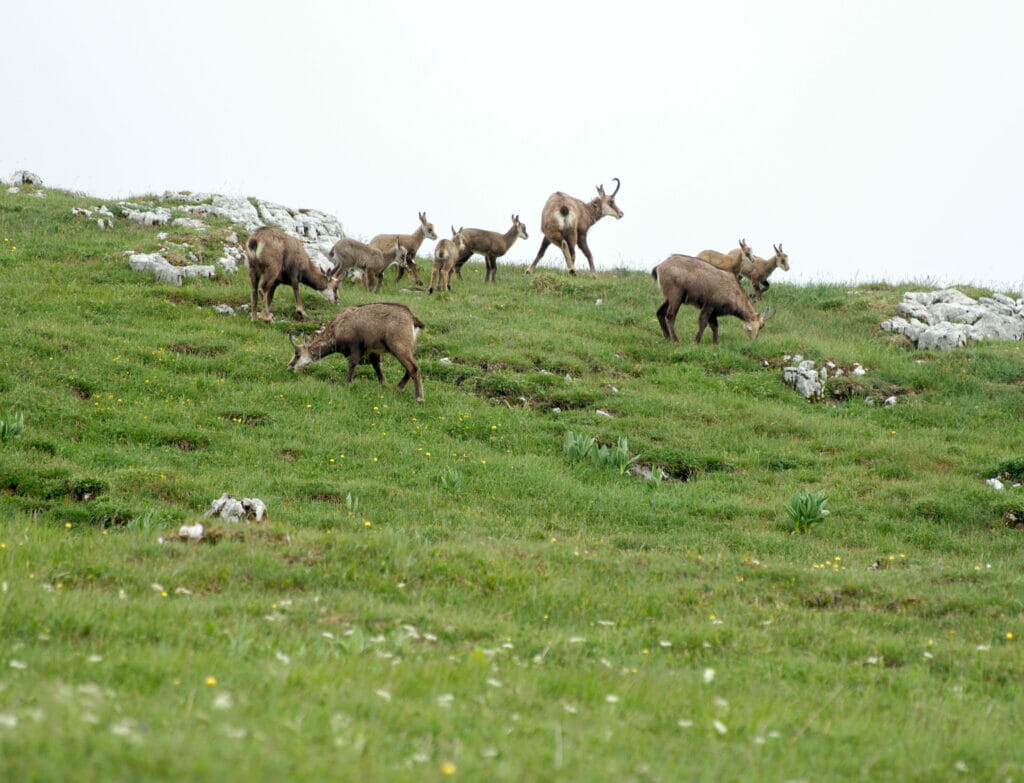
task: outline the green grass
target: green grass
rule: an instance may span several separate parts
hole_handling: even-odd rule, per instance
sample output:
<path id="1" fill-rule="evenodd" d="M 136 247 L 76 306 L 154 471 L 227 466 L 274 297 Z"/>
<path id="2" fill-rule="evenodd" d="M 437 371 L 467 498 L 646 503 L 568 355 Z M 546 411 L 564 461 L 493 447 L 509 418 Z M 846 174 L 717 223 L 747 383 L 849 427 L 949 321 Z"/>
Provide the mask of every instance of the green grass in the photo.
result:
<path id="1" fill-rule="evenodd" d="M 0 194 L 0 415 L 24 414 L 22 434 L 0 442 L 0 767 L 1 780 L 658 780 L 1004 780 L 1024 777 L 1020 539 L 1003 514 L 1024 509 L 1021 442 L 1024 362 L 1020 344 L 976 344 L 944 356 L 910 350 L 877 329 L 909 286 L 773 285 L 768 297 L 778 313 L 754 343 L 735 319 L 723 319 L 719 347 L 664 342 L 653 313 L 660 302 L 649 274 L 610 270 L 594 278 L 503 267 L 499 284 L 484 286 L 482 265 L 468 265 L 450 295 L 384 291 L 383 300 L 407 302 L 426 324 L 417 348 L 427 402 L 393 389 L 401 371 L 391 356 L 382 363 L 392 386 L 380 390 L 366 365 L 346 387 L 344 360 L 333 355 L 298 377 L 287 370 L 289 329 L 309 331 L 338 308 L 303 288 L 309 323 L 296 324 L 290 290 L 278 291 L 273 326 L 216 314 L 211 305 L 249 302 L 246 274 L 168 286 L 129 270 L 121 252 L 158 250 L 157 232 L 120 220 L 107 232 L 69 210 L 99 201 L 46 190 L 46 197 Z M 787 353 L 869 369 L 839 400 L 810 405 L 781 383 L 781 357 Z M 270 521 L 232 527 L 216 544 L 182 545 L 175 536 L 224 492 L 265 500 Z M 626 437 L 630 453 L 674 478 L 659 484 L 564 456 L 569 430 L 611 445 Z M 786 506 L 797 492 L 825 492 L 832 515 L 804 535 L 787 533 Z M 202 238 L 175 230 L 171 241 L 201 241 L 212 258 L 226 222 Z M 867 406 L 863 395 L 897 393 L 896 407 Z M 696 333 L 695 309 L 679 314 L 680 335 Z M 342 305 L 374 298 L 346 282 Z M 1008 479 L 1003 493 L 984 485 L 997 472 Z"/>

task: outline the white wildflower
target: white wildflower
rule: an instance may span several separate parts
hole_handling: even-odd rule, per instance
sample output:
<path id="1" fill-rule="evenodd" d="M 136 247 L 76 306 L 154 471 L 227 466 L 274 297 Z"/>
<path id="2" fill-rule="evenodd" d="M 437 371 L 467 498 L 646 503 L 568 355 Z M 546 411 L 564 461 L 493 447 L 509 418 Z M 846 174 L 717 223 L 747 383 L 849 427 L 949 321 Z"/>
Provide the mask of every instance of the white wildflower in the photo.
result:
<path id="1" fill-rule="evenodd" d="M 714 680 L 715 676 L 715 672 L 714 668 L 708 667 L 703 670 L 702 679 L 705 684 L 709 684 Z"/>
<path id="2" fill-rule="evenodd" d="M 289 655 L 281 651 L 277 651 L 275 654 L 276 659 L 287 666 L 291 663 L 291 659 Z"/>
<path id="3" fill-rule="evenodd" d="M 720 735 L 725 735 L 728 730 L 725 724 L 717 719 L 713 721 L 712 725 L 715 731 Z"/>
<path id="4" fill-rule="evenodd" d="M 375 690 L 376 695 L 385 701 L 389 703 L 392 697 L 388 690 L 382 689 Z"/>

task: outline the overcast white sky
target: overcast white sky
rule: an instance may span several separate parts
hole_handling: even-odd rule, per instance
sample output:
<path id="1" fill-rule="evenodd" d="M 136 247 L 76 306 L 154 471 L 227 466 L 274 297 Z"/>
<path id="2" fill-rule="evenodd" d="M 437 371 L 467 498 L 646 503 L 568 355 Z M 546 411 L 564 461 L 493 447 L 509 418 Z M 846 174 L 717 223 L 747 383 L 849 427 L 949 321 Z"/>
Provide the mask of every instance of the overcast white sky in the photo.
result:
<path id="1" fill-rule="evenodd" d="M 109 198 L 178 188 L 248 195 L 336 214 L 354 238 L 414 229 L 422 209 L 445 235 L 450 224 L 506 230 L 515 211 L 531 232 L 506 258 L 530 262 L 540 243 L 539 218 L 544 200 L 557 189 L 589 200 L 596 184 L 620 177 L 623 220 L 603 219 L 589 234 L 598 267 L 650 268 L 671 253 L 733 248 L 741 236 L 762 256 L 782 241 L 793 269 L 778 280 L 984 282 L 1017 293 L 1024 285 L 1017 230 L 1024 216 L 1024 3 L 1015 1 L 820 0 L 647 3 L 528 0 L 513 2 L 262 1 L 84 2 L 5 2 L 0 60 L 0 177 L 28 167 L 50 184 Z M 544 265 L 565 268 L 560 252 L 550 248 Z"/>

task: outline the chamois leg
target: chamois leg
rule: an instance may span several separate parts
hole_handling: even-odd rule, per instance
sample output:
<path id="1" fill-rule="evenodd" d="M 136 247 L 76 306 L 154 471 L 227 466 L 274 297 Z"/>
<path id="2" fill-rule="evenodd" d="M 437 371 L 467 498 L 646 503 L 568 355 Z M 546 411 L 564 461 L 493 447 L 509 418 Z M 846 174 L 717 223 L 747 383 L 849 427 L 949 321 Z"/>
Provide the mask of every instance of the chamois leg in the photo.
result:
<path id="1" fill-rule="evenodd" d="M 526 271 L 526 274 L 531 274 L 539 261 L 551 243 L 549 239 L 545 236 L 542 240 L 540 248 L 535 258 Z"/>
<path id="2" fill-rule="evenodd" d="M 358 345 L 354 345 L 348 357 L 348 370 L 346 380 L 346 384 L 351 384 L 355 370 L 362 358 L 362 348 Z"/>
<path id="3" fill-rule="evenodd" d="M 596 276 L 596 271 L 592 254 L 588 246 L 585 234 L 580 234 L 578 240 L 579 247 L 585 255 L 589 264 L 591 274 Z"/>
<path id="4" fill-rule="evenodd" d="M 429 295 L 433 293 L 435 286 L 435 282 L 440 283 L 441 266 L 435 261 L 432 271 L 428 291 Z"/>
<path id="5" fill-rule="evenodd" d="M 424 399 L 421 372 L 411 353 L 407 356 L 396 356 L 405 368 L 406 372 L 396 387 L 400 392 L 411 377 L 414 383 L 415 395 L 416 402 L 422 404 Z"/>
<path id="6" fill-rule="evenodd" d="M 254 321 L 257 319 L 258 302 L 258 292 L 259 282 L 261 274 L 256 268 L 254 264 L 250 263 L 249 273 L 251 284 L 251 293 L 250 310 L 251 320 Z"/>
<path id="7" fill-rule="evenodd" d="M 273 316 L 270 309 L 276 288 L 279 283 L 278 278 L 272 278 L 265 277 L 260 285 L 261 311 L 259 315 L 259 319 L 264 321 L 273 322 Z"/>
<path id="8" fill-rule="evenodd" d="M 575 275 L 574 263 L 575 249 L 567 240 L 563 239 L 560 246 L 566 261 L 570 276 L 571 275 Z"/>
<path id="9" fill-rule="evenodd" d="M 302 306 L 299 289 L 299 284 L 297 280 L 291 284 L 292 286 L 296 302 L 296 320 L 304 320 L 306 315 L 306 314 Z"/>
<path id="10" fill-rule="evenodd" d="M 487 265 L 491 283 L 496 283 L 496 276 L 497 256 L 488 256 L 487 261 Z M 485 283 L 487 279 L 485 275 Z"/>
<path id="11" fill-rule="evenodd" d="M 718 345 L 718 321 L 717 316 L 713 315 L 709 319 L 709 323 L 711 327 L 712 331 L 713 339 L 713 345 Z"/>
<path id="12" fill-rule="evenodd" d="M 385 386 L 387 385 L 386 381 L 382 373 L 380 365 L 380 354 L 376 353 L 370 353 L 367 357 L 377 376 L 380 385 Z"/>
<path id="13" fill-rule="evenodd" d="M 667 298 L 656 312 L 657 318 L 665 339 L 672 340 L 668 328 L 666 315 L 669 305 Z"/>
<path id="14" fill-rule="evenodd" d="M 712 305 L 706 305 L 700 310 L 699 321 L 699 326 L 697 334 L 694 340 L 694 345 L 700 344 L 703 333 L 707 326 L 712 314 Z"/>

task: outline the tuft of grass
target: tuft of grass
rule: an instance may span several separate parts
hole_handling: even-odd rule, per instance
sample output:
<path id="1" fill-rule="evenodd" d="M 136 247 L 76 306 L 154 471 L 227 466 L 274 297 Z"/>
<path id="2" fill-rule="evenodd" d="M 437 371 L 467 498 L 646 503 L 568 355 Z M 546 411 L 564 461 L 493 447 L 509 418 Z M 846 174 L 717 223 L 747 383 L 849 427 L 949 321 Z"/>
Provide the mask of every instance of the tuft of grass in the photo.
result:
<path id="1" fill-rule="evenodd" d="M 798 491 L 791 499 L 784 509 L 794 532 L 804 533 L 809 531 L 815 526 L 824 522 L 830 511 L 826 509 L 827 499 L 824 490 L 813 493 L 809 491 Z"/>
<path id="2" fill-rule="evenodd" d="M 2 442 L 19 437 L 25 430 L 24 417 L 23 413 L 11 411 L 0 417 L 0 442 Z"/>

